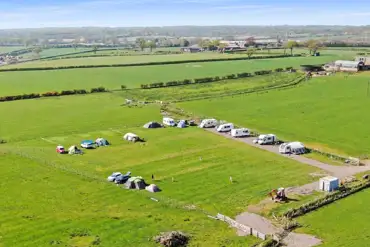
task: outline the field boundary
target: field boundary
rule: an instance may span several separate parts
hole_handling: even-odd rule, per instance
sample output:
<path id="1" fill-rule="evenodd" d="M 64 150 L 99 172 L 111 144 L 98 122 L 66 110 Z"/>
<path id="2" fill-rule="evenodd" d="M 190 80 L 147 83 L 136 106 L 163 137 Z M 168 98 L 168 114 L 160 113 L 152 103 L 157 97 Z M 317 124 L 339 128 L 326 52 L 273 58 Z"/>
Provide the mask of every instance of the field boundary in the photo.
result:
<path id="1" fill-rule="evenodd" d="M 34 67 L 18 68 L 0 69 L 0 72 L 4 72 L 27 71 L 50 70 L 76 69 L 98 68 L 123 67 L 133 67 L 144 66 L 167 65 L 175 64 L 196 63 L 212 62 L 233 61 L 247 60 L 274 59 L 292 57 L 289 55 L 280 55 L 276 56 L 269 56 L 253 57 L 225 58 L 203 59 L 184 60 L 174 61 L 151 62 L 141 63 L 135 63 L 113 64 L 89 65 L 81 65 L 67 66 L 45 67 Z"/>
<path id="2" fill-rule="evenodd" d="M 269 237 L 268 236 L 251 227 L 240 223 L 236 221 L 229 217 L 222 214 L 218 213 L 215 218 L 228 224 L 232 227 L 237 229 L 243 232 L 245 235 L 250 236 L 252 235 L 253 236 L 260 239 L 265 240 Z M 272 236 L 270 237 L 277 238 L 273 236 Z"/>

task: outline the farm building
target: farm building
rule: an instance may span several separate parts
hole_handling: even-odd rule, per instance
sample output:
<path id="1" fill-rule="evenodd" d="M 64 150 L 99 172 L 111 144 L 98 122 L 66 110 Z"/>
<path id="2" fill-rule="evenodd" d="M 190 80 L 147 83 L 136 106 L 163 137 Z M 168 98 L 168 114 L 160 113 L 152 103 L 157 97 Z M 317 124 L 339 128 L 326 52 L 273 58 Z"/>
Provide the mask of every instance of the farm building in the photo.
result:
<path id="1" fill-rule="evenodd" d="M 362 62 L 363 64 L 363 70 L 369 70 L 370 68 L 370 57 L 363 56 L 359 56 L 355 58 L 355 61 L 358 62 Z"/>
<path id="2" fill-rule="evenodd" d="M 193 45 L 193 46 L 181 48 L 181 51 L 184 52 L 194 53 L 203 51 L 203 48 L 199 47 L 199 45 Z"/>
<path id="3" fill-rule="evenodd" d="M 359 61 L 351 61 L 341 60 L 337 60 L 336 62 L 330 63 L 324 65 L 324 69 L 327 71 L 334 71 L 353 72 L 358 72 L 359 70 L 363 70 L 363 67 L 364 63 Z"/>
<path id="4" fill-rule="evenodd" d="M 319 180 L 319 188 L 321 191 L 325 191 L 330 192 L 335 190 L 339 188 L 339 179 L 335 177 L 329 176 L 325 177 L 324 177 Z"/>

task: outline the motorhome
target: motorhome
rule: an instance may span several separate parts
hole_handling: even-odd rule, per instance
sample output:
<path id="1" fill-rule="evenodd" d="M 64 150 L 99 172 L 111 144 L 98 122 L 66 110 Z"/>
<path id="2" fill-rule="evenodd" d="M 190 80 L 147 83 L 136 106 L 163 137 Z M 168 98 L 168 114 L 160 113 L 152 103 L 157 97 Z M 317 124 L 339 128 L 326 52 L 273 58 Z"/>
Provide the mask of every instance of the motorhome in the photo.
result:
<path id="1" fill-rule="evenodd" d="M 258 138 L 253 141 L 256 144 L 265 145 L 270 144 L 274 144 L 278 142 L 278 141 L 275 135 L 273 134 L 262 134 L 264 135 L 259 135 Z"/>
<path id="2" fill-rule="evenodd" d="M 216 127 L 218 122 L 217 121 L 216 119 L 206 119 L 202 120 L 202 121 L 199 126 L 201 128 L 209 128 Z"/>
<path id="3" fill-rule="evenodd" d="M 222 124 L 220 125 L 216 128 L 217 132 L 226 132 L 231 131 L 234 127 L 232 123 L 228 123 L 226 124 Z"/>
<path id="4" fill-rule="evenodd" d="M 176 121 L 175 123 L 174 119 L 166 117 L 164 118 L 163 119 L 163 124 L 169 126 L 173 126 L 171 127 L 176 126 Z"/>
<path id="5" fill-rule="evenodd" d="M 231 132 L 231 136 L 234 137 L 243 137 L 250 136 L 250 132 L 249 129 L 245 128 L 240 128 L 242 129 L 232 129 Z"/>
<path id="6" fill-rule="evenodd" d="M 279 152 L 285 154 L 294 154 L 298 155 L 303 154 L 307 151 L 306 150 L 303 144 L 299 142 L 292 142 L 288 143 L 284 143 L 279 146 Z"/>

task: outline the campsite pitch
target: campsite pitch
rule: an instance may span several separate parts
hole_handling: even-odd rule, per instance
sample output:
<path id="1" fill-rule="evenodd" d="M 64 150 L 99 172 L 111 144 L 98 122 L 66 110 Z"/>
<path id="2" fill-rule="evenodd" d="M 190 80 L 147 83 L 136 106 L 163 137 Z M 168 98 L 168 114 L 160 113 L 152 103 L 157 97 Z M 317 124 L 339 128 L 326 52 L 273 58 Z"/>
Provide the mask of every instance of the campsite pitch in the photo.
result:
<path id="1" fill-rule="evenodd" d="M 340 154 L 347 154 L 359 156 L 370 154 L 369 141 L 370 128 L 364 122 L 368 122 L 368 114 L 365 114 L 370 105 L 366 92 L 368 81 L 367 72 L 357 75 L 351 75 L 346 80 L 343 74 L 312 79 L 295 88 L 283 90 L 273 90 L 264 93 L 230 97 L 182 103 L 179 106 L 196 114 L 215 117 L 221 119 L 226 119 L 239 125 L 263 132 L 276 134 L 283 140 L 301 141 L 309 147 Z"/>
<path id="2" fill-rule="evenodd" d="M 99 242 L 101 246 L 109 246 L 115 243 L 132 244 L 136 246 L 156 246 L 150 239 L 162 231 L 180 230 L 192 235 L 191 246 L 214 246 L 223 245 L 248 246 L 259 241 L 253 238 L 237 238 L 234 230 L 227 227 L 224 223 L 207 218 L 204 212 L 214 215 L 218 212 L 233 216 L 242 211 L 250 204 L 258 202 L 273 188 L 281 186 L 287 187 L 307 183 L 315 179 L 308 174 L 320 171 L 274 155 L 233 141 L 221 138 L 196 127 L 178 128 L 144 129 L 142 125 L 149 121 L 161 121 L 158 107 L 150 105 L 136 108 L 121 106 L 121 98 L 106 94 L 72 96 L 49 99 L 12 102 L 12 111 L 5 110 L 8 103 L 0 104 L 1 111 L 8 114 L 1 136 L 6 136 L 8 143 L 1 145 L 0 168 L 7 178 L 5 184 L 1 187 L 6 195 L 1 201 L 2 211 L 2 243 L 6 246 L 48 246 L 52 243 L 86 246 Z M 156 194 L 145 191 L 126 190 L 106 181 L 108 176 L 117 171 L 124 173 L 130 171 L 135 176 L 142 176 L 149 183 L 155 183 L 163 191 Z M 83 140 L 94 140 L 99 137 L 105 138 L 113 145 L 84 151 L 83 155 L 76 156 L 56 153 L 56 145 L 77 145 Z M 134 133 L 146 139 L 145 143 L 133 143 L 122 140 L 123 133 Z M 25 129 L 23 124 L 15 124 L 20 118 L 28 120 L 29 128 Z M 22 179 L 13 179 L 15 174 Z M 233 184 L 228 180 L 233 176 Z M 151 180 L 153 173 L 155 180 Z M 53 119 L 48 119 L 53 114 Z"/>

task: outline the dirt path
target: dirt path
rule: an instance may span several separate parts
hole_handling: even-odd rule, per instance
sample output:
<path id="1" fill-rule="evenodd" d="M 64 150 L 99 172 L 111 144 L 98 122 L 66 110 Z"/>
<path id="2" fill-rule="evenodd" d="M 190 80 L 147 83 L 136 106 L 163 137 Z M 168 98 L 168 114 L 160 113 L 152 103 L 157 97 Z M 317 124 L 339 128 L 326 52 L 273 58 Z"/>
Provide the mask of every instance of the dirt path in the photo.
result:
<path id="1" fill-rule="evenodd" d="M 279 147 L 275 145 L 257 145 L 253 143 L 253 138 L 234 138 L 228 133 L 220 133 L 213 129 L 206 129 L 206 130 L 222 136 L 242 142 L 251 146 L 265 150 L 297 161 L 302 164 L 316 167 L 321 169 L 333 176 L 340 178 L 344 178 L 348 176 L 352 176 L 356 174 L 370 170 L 370 166 L 337 166 L 326 164 L 316 160 L 297 155 L 287 155 L 279 153 Z M 246 225 L 257 230 L 262 233 L 270 235 L 282 232 L 282 230 L 272 224 L 271 221 L 259 215 L 249 212 L 245 212 L 235 217 L 236 221 L 244 225 Z M 300 234 L 291 232 L 284 238 L 283 243 L 289 247 L 309 247 L 321 244 L 321 240 L 313 236 L 305 234 Z M 318 189 L 318 181 L 298 187 L 287 188 L 286 190 L 287 194 L 309 194 Z M 253 207 L 254 206 L 256 211 L 258 211 L 258 205 L 251 205 L 252 206 L 249 210 L 254 212 Z M 266 202 L 262 201 L 263 205 Z M 322 176 L 326 176 L 323 173 Z"/>

